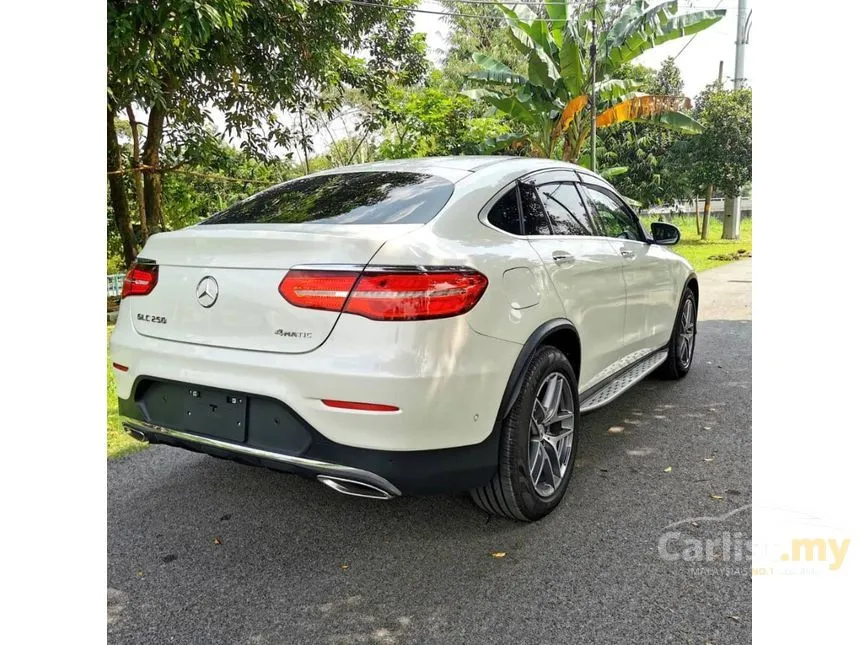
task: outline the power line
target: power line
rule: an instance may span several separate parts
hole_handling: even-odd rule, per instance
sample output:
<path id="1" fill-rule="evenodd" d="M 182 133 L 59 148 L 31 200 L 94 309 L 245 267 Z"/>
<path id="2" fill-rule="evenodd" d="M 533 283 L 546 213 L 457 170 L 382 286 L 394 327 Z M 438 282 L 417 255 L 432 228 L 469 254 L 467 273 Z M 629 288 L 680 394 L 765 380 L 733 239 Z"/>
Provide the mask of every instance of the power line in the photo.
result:
<path id="1" fill-rule="evenodd" d="M 682 48 L 677 55 L 673 57 L 673 61 L 677 62 L 676 61 L 689 45 L 691 43 L 692 43 L 701 31 L 693 35 L 693 36 Z M 713 8 L 715 11 L 721 5 L 723 0 L 719 0 L 719 1 Z"/>

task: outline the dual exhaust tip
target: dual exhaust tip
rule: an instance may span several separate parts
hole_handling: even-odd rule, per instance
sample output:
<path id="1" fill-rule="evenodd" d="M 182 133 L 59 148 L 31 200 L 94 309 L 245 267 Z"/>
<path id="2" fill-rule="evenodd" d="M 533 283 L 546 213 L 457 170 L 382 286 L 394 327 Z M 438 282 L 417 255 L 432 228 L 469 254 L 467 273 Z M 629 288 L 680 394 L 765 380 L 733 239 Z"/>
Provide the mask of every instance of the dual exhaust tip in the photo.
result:
<path id="1" fill-rule="evenodd" d="M 369 483 L 345 478 L 326 475 L 318 475 L 317 478 L 323 484 L 339 493 L 347 495 L 365 498 L 381 500 L 389 500 L 393 498 L 393 494 L 379 487 Z"/>
<path id="2" fill-rule="evenodd" d="M 373 484 L 353 479 L 329 475 L 320 474 L 316 477 L 321 483 L 341 494 L 364 498 L 380 500 L 389 500 L 394 498 L 395 494 Z M 123 428 L 127 434 L 140 441 L 145 442 L 147 441 L 146 435 L 141 431 L 127 424 L 123 424 Z"/>

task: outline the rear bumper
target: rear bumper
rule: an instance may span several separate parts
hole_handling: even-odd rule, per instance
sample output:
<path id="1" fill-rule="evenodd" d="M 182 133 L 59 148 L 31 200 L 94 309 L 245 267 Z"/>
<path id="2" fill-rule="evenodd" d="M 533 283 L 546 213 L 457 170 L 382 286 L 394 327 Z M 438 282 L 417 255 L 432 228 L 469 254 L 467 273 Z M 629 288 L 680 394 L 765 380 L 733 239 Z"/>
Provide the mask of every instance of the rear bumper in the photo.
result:
<path id="1" fill-rule="evenodd" d="M 381 492 L 364 496 L 384 499 L 402 495 L 417 495 L 468 490 L 486 484 L 495 473 L 498 462 L 498 431 L 494 430 L 482 443 L 463 447 L 421 451 L 386 451 L 357 448 L 331 442 L 283 404 L 271 401 L 260 401 L 268 406 L 278 406 L 280 418 L 278 438 L 273 442 L 271 428 L 263 427 L 250 416 L 245 441 L 237 442 L 211 437 L 161 425 L 148 416 L 148 406 L 132 399 L 119 399 L 119 411 L 124 429 L 135 438 L 158 444 L 165 444 L 243 463 L 317 478 L 337 490 L 339 480 L 358 482 Z M 261 400 L 251 396 L 250 401 Z"/>
<path id="2" fill-rule="evenodd" d="M 251 394 L 283 403 L 328 440 L 339 445 L 376 451 L 432 451 L 480 444 L 491 435 L 503 393 L 522 345 L 483 336 L 473 331 L 464 317 L 408 323 L 382 323 L 344 314 L 324 344 L 316 350 L 305 354 L 271 353 L 189 344 L 143 336 L 135 332 L 126 312 L 121 310 L 119 322 L 111 337 L 111 359 L 128 369 L 114 372 L 118 398 L 133 400 L 135 384 L 142 379 L 170 381 Z M 335 408 L 323 404 L 322 399 L 375 403 L 396 406 L 397 412 L 376 412 Z"/>

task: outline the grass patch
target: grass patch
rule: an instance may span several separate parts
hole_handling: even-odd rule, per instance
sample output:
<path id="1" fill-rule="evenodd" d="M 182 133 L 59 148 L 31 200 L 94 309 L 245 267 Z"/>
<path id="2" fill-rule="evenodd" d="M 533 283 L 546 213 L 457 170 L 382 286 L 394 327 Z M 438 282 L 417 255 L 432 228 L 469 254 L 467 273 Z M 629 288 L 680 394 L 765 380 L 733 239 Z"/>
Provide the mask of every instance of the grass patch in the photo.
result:
<path id="1" fill-rule="evenodd" d="M 108 458 L 120 457 L 143 449 L 147 445 L 132 438 L 123 431 L 119 422 L 116 386 L 110 353 L 109 341 L 114 325 L 107 325 L 107 334 L 108 347 L 107 354 L 107 454 Z"/>
<path id="2" fill-rule="evenodd" d="M 701 240 L 696 232 L 695 217 L 683 217 L 675 217 L 670 221 L 681 230 L 681 241 L 670 249 L 686 258 L 698 272 L 726 264 L 730 261 L 722 260 L 708 259 L 712 256 L 730 254 L 743 249 L 752 252 L 752 218 L 744 218 L 741 221 L 740 240 L 722 240 L 722 221 L 717 219 L 711 219 L 708 240 Z M 646 229 L 650 231 L 650 222 L 656 221 L 656 217 L 643 217 L 642 222 Z"/>

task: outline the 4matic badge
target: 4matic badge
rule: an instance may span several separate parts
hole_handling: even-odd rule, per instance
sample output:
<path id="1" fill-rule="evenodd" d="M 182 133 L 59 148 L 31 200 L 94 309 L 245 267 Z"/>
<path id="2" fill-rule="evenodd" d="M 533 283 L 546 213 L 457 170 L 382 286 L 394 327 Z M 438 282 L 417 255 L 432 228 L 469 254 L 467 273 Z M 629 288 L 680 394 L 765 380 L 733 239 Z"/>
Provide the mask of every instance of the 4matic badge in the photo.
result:
<path id="1" fill-rule="evenodd" d="M 294 331 L 281 329 L 277 329 L 274 333 L 279 336 L 291 338 L 303 339 L 312 337 L 312 333 L 303 331 Z"/>

